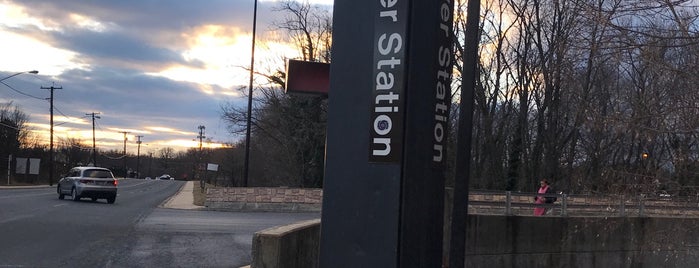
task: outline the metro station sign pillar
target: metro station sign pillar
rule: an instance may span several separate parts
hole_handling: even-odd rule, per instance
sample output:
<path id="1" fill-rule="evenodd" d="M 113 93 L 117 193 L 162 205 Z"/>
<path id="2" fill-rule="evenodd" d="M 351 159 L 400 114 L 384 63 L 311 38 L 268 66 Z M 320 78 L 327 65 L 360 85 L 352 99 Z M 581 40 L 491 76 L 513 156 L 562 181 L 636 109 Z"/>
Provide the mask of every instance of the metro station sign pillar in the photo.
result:
<path id="1" fill-rule="evenodd" d="M 428 1 L 406 0 L 335 0 L 334 7 L 332 62 L 330 66 L 330 80 L 325 181 L 321 231 L 320 267 L 441 267 L 444 218 L 444 176 L 453 54 L 452 24 L 453 4 L 452 0 Z"/>

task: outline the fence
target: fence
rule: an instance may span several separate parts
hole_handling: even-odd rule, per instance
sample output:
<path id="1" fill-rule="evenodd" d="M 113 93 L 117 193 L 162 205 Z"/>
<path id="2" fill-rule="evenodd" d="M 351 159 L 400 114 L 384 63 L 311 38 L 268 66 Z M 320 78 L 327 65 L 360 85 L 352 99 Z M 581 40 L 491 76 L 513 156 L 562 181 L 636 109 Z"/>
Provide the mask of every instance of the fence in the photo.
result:
<path id="1" fill-rule="evenodd" d="M 652 216 L 699 217 L 699 198 L 695 196 L 674 196 L 660 195 L 656 196 L 642 195 L 633 196 L 617 195 L 568 195 L 563 193 L 555 194 L 544 194 L 516 192 L 476 191 L 471 191 L 469 195 L 469 214 L 500 215 L 533 215 L 533 209 L 537 207 L 544 207 L 549 209 L 546 215 L 555 216 Z M 544 197 L 557 197 L 557 201 L 549 204 L 534 204 L 534 198 L 538 195 Z"/>

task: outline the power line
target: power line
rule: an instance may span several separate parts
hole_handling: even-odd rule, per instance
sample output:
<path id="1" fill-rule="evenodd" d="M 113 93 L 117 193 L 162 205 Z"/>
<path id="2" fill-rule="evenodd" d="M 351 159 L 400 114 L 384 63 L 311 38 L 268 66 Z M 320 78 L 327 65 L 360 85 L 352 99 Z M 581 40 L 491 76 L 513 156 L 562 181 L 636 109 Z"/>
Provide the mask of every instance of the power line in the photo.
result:
<path id="1" fill-rule="evenodd" d="M 60 114 L 68 121 L 72 120 L 71 119 L 70 117 L 64 114 L 61 110 L 54 106 L 54 110 L 58 112 Z M 61 123 L 61 124 L 70 123 L 68 122 L 63 122 L 65 123 Z"/>
<path id="2" fill-rule="evenodd" d="M 96 122 L 96 125 L 97 129 L 104 132 L 104 130 L 101 126 L 99 122 Z"/>
<path id="3" fill-rule="evenodd" d="M 35 96 L 27 93 L 25 93 L 11 86 L 3 81 L 0 81 L 0 83 L 1 83 L 9 88 L 14 91 L 22 95 L 32 98 L 40 100 L 48 100 L 50 99 Z M 53 109 L 63 116 L 67 121 L 71 120 L 69 116 L 68 116 L 64 113 L 57 107 L 54 106 Z M 54 89 L 62 89 L 62 87 L 54 87 Z M 69 122 L 64 122 L 56 125 L 61 125 Z M 41 88 L 44 89 L 52 89 L 49 87 L 50 88 L 43 87 Z"/>
<path id="4" fill-rule="evenodd" d="M 0 125 L 10 128 L 14 129 L 19 131 L 20 129 L 17 127 L 13 126 L 0 122 Z"/>
<path id="5" fill-rule="evenodd" d="M 33 98 L 41 100 L 43 100 L 46 98 L 42 98 L 38 97 L 28 94 L 16 89 L 3 81 L 0 81 L 0 83 L 1 83 L 9 88 L 14 91 L 22 95 Z"/>
<path id="6" fill-rule="evenodd" d="M 104 157 L 108 159 L 114 160 L 118 160 L 125 159 L 126 155 L 122 155 L 117 157 L 112 157 L 103 153 L 102 156 L 103 157 Z"/>

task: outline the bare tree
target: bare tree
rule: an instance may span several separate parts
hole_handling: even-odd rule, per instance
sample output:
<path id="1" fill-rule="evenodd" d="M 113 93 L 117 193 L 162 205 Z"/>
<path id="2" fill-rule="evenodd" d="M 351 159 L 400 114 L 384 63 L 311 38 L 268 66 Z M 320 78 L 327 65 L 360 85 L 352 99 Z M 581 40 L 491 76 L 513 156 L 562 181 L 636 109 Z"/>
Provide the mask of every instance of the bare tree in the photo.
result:
<path id="1" fill-rule="evenodd" d="M 21 111 L 18 106 L 13 105 L 11 102 L 0 105 L 0 154 L 4 155 L 16 153 L 22 144 L 26 142 L 28 137 L 29 131 L 26 125 L 29 119 L 28 115 Z"/>
<path id="2" fill-rule="evenodd" d="M 537 179 L 546 177 L 556 182 L 555 186 L 565 191 L 607 191 L 615 185 L 623 184 L 635 175 L 661 183 L 696 184 L 699 176 L 696 162 L 699 125 L 697 100 L 699 94 L 693 86 L 697 83 L 698 41 L 696 22 L 699 12 L 694 1 L 563 0 L 559 1 L 515 0 L 490 0 L 483 3 L 480 47 L 479 80 L 475 90 L 474 131 L 472 184 L 476 187 L 516 190 L 534 190 Z M 464 18 L 456 16 L 455 36 L 463 36 Z M 463 3 L 457 0 L 456 4 L 462 12 Z M 463 63 L 457 61 L 459 71 Z M 461 59 L 457 48 L 456 59 Z"/>
<path id="3" fill-rule="evenodd" d="M 287 33 L 290 41 L 298 47 L 301 53 L 303 60 L 311 61 L 330 62 L 330 56 L 331 37 L 332 33 L 331 20 L 328 10 L 322 9 L 307 2 L 301 2 L 290 0 L 283 0 L 275 10 L 279 12 L 283 12 L 286 16 L 284 20 L 274 24 L 277 28 Z"/>
<path id="4" fill-rule="evenodd" d="M 80 139 L 74 138 L 67 138 L 63 139 L 59 139 L 58 151 L 62 157 L 63 161 L 68 167 L 81 166 L 86 164 L 89 162 L 90 156 L 89 146 L 85 145 Z"/>
<path id="5" fill-rule="evenodd" d="M 17 107 L 10 102 L 8 103 L 0 104 L 0 157 L 7 160 L 10 155 L 17 155 L 22 144 L 25 144 L 28 140 L 28 129 L 26 125 L 28 121 L 28 116 Z M 6 161 L 1 161 L 4 163 L 0 163 L 0 170 L 8 170 L 9 168 Z"/>
<path id="6" fill-rule="evenodd" d="M 255 185 L 317 187 L 322 186 L 322 174 L 324 163 L 325 120 L 326 102 L 321 96 L 300 96 L 283 93 L 286 74 L 282 65 L 275 70 L 266 70 L 257 74 L 267 78 L 267 83 L 256 88 L 252 118 L 252 129 L 250 170 L 251 184 Z M 326 62 L 330 59 L 331 21 L 328 11 L 314 6 L 306 2 L 282 1 L 276 11 L 286 13 L 285 20 L 276 24 L 278 29 L 285 32 L 292 43 L 296 45 L 304 60 Z M 247 112 L 244 108 L 230 104 L 223 107 L 222 117 L 228 122 L 231 132 L 238 133 L 245 130 Z"/>

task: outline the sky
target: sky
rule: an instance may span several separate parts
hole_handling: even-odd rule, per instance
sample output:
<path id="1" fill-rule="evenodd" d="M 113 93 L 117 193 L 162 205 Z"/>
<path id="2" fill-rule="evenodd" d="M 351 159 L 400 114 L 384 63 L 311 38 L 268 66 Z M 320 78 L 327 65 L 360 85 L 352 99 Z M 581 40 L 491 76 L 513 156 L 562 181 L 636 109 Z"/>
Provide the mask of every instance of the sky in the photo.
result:
<path id="1" fill-rule="evenodd" d="M 221 106 L 230 104 L 247 108 L 247 99 L 240 90 L 247 92 L 252 40 L 254 0 L 156 0 L 152 1 L 132 0 L 107 1 L 69 0 L 28 0 L 16 1 L 0 0 L 0 79 L 21 72 L 37 70 L 38 74 L 25 73 L 3 80 L 0 86 L 0 104 L 11 103 L 29 116 L 29 128 L 46 144 L 49 140 L 50 106 L 49 102 L 50 90 L 41 87 L 61 87 L 54 90 L 54 145 L 68 138 L 77 139 L 92 147 L 92 117 L 86 114 L 97 113 L 100 118 L 95 120 L 95 137 L 98 150 L 123 150 L 125 131 L 127 139 L 127 153 L 135 153 L 137 136 L 141 136 L 141 153 L 153 153 L 167 147 L 180 151 L 199 146 L 199 126 L 205 126 L 205 135 L 209 140 L 203 146 L 218 147 L 244 138 L 229 133 L 226 122 L 221 119 Z M 283 34 L 274 30 L 273 23 L 283 21 L 284 13 L 272 10 L 279 5 L 275 0 L 258 0 L 255 58 L 255 69 L 281 69 L 284 65 L 283 58 L 299 58 L 297 50 L 284 42 Z M 331 7 L 333 0 L 310 0 L 312 4 Z"/>

